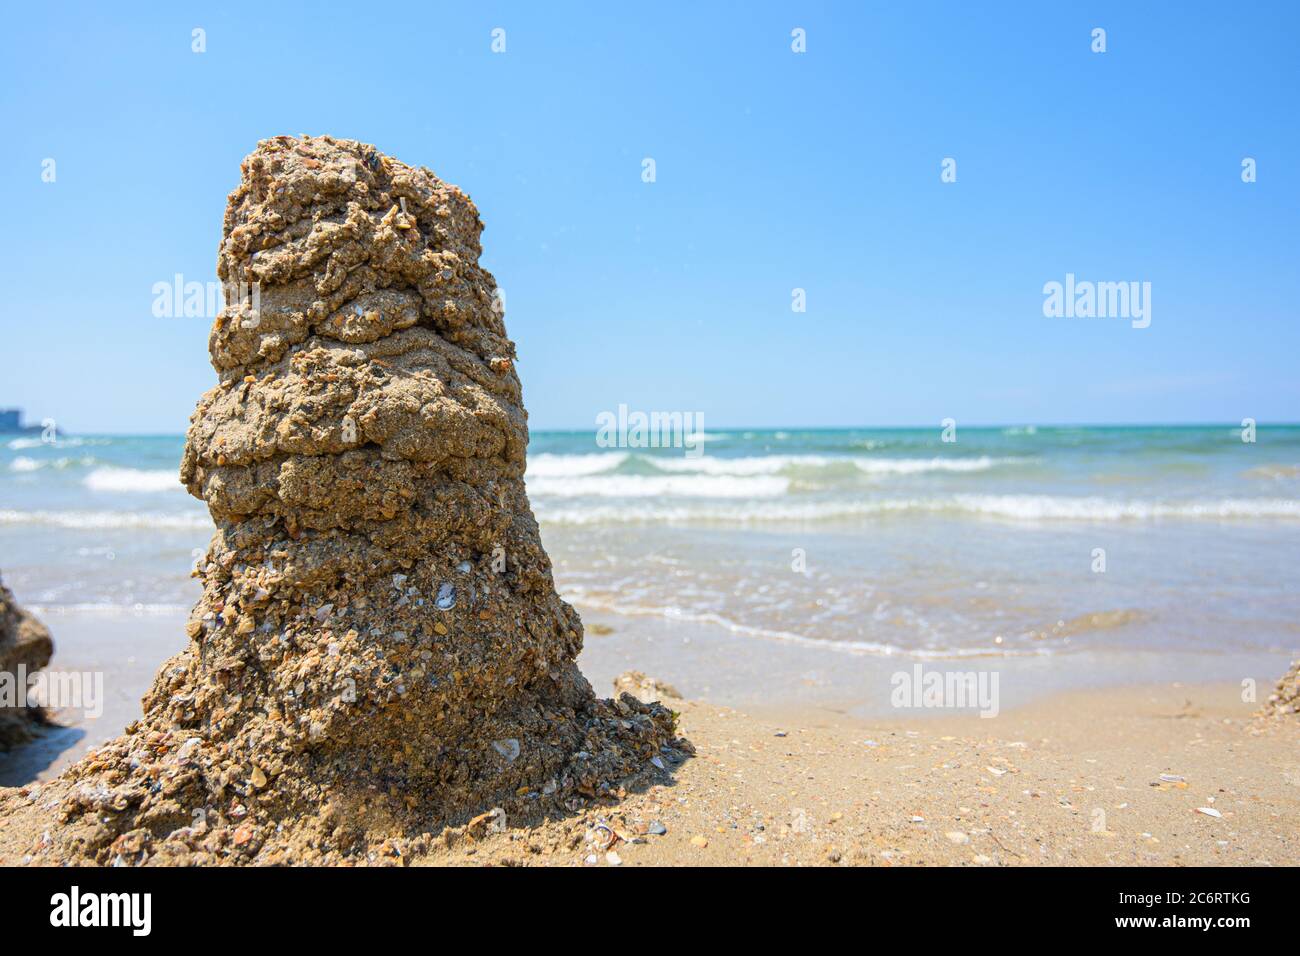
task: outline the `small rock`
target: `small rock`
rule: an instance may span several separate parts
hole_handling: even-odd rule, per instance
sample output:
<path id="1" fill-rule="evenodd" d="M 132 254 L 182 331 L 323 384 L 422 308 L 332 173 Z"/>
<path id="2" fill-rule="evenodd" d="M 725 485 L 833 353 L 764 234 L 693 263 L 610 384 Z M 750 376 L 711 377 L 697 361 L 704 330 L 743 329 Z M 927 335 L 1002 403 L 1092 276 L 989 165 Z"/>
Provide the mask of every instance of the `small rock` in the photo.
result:
<path id="1" fill-rule="evenodd" d="M 691 838 L 691 844 L 700 848 L 706 848 L 709 844 L 708 839 L 701 835 L 696 835 Z"/>
<path id="2" fill-rule="evenodd" d="M 627 671 L 615 679 L 614 684 L 615 696 L 627 693 L 644 703 L 654 703 L 669 699 L 680 699 L 681 695 L 675 688 L 637 671 Z"/>

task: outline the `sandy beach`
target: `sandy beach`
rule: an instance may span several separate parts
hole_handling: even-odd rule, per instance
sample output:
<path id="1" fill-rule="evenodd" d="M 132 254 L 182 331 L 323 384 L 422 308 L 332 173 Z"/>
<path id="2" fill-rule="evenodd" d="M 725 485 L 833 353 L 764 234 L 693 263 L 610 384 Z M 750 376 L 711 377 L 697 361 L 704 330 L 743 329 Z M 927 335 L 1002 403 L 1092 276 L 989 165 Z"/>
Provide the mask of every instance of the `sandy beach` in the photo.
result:
<path id="1" fill-rule="evenodd" d="M 698 702 L 673 702 L 698 753 L 646 792 L 632 793 L 619 805 L 475 839 L 462 830 L 447 835 L 422 862 L 457 865 L 719 865 L 1024 866 L 1028 865 L 1271 866 L 1300 864 L 1294 835 L 1300 823 L 1300 726 L 1253 719 L 1232 685 L 1172 685 L 1060 694 L 987 722 L 977 717 L 869 721 L 822 709 L 731 709 Z"/>
<path id="2" fill-rule="evenodd" d="M 688 698 L 665 697 L 696 754 L 616 802 L 586 807 L 553 819 L 513 818 L 502 833 L 467 825 L 402 844 L 403 854 L 376 863 L 431 865 L 972 865 L 1300 865 L 1300 723 L 1257 717 L 1258 703 L 1243 701 L 1240 682 L 1196 682 L 1215 662 L 1183 660 L 1182 679 L 1142 683 L 1142 676 L 1170 674 L 1171 661 L 1132 670 L 1138 680 L 1117 686 L 1115 664 L 1052 669 L 1073 677 L 1049 682 L 1025 669 L 1003 672 L 1003 704 L 997 716 L 890 708 L 887 675 L 906 664 L 763 643 L 741 656 L 725 635 L 668 621 L 632 621 L 592 612 L 581 666 L 599 693 L 612 693 L 616 676 L 632 668 L 650 673 Z M 183 646 L 183 615 L 57 613 L 47 619 L 61 639 L 62 667 L 93 666 L 97 649 L 117 648 L 102 716 L 93 720 L 66 711 L 34 745 L 0 759 L 5 784 L 44 782 L 138 716 L 138 702 L 160 661 Z M 0 861 L 20 863 L 41 835 L 10 829 L 0 835 Z M 1276 661 L 1260 660 L 1260 700 L 1267 698 Z M 28 788 L 5 792 L 17 801 Z"/>

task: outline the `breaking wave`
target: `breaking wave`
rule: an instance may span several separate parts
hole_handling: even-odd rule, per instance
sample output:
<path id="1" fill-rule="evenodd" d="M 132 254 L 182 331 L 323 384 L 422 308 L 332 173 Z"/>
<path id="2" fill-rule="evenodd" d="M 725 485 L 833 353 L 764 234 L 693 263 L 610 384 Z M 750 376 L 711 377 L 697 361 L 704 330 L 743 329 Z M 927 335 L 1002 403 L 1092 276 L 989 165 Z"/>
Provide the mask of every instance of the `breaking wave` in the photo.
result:
<path id="1" fill-rule="evenodd" d="M 79 530 L 135 529 L 211 529 L 212 521 L 205 512 L 197 511 L 167 513 L 163 512 L 99 511 L 0 510 L 0 525 L 44 525 Z"/>
<path id="2" fill-rule="evenodd" d="M 790 479 L 774 476 L 690 475 L 671 476 L 624 475 L 596 476 L 579 476 L 530 479 L 527 485 L 530 494 L 539 498 L 770 498 L 783 496 L 789 488 Z"/>
<path id="3" fill-rule="evenodd" d="M 813 476 L 820 470 L 832 475 L 847 471 L 870 475 L 913 475 L 931 472 L 952 473 L 971 473 L 1035 462 L 1034 458 L 954 457 L 880 458 L 844 455 L 772 455 L 731 457 L 655 454 L 625 452 L 570 454 L 543 453 L 529 458 L 527 474 L 529 479 L 653 473 L 745 476 L 761 475 Z"/>
<path id="4" fill-rule="evenodd" d="M 658 607 L 611 602 L 580 593 L 566 592 L 562 597 L 581 608 L 585 607 L 633 617 L 662 617 L 670 620 L 717 626 L 737 635 L 853 655 L 930 660 L 965 658 L 1045 657 L 1055 653 L 1051 648 L 956 647 L 948 648 L 908 648 L 889 643 L 848 639 L 821 638 L 804 635 L 781 629 L 744 624 L 712 611 L 698 611 L 675 607 Z"/>
<path id="5" fill-rule="evenodd" d="M 1120 500 L 1029 495 L 955 495 L 935 498 L 884 498 L 867 500 L 761 501 L 741 506 L 718 501 L 699 505 L 668 503 L 640 504 L 621 507 L 609 504 L 554 506 L 541 497 L 535 502 L 539 520 L 556 524 L 639 524 L 661 522 L 746 524 L 836 521 L 914 514 L 932 514 L 1022 522 L 1106 522 L 1176 520 L 1300 520 L 1300 500 L 1264 498 L 1185 501 Z"/>
<path id="6" fill-rule="evenodd" d="M 107 492 L 131 492 L 150 493 L 164 491 L 178 491 L 182 489 L 177 473 L 172 470 L 149 470 L 115 467 L 102 467 L 90 472 L 83 481 L 84 486 L 94 491 Z"/>
<path id="7" fill-rule="evenodd" d="M 9 470 L 16 473 L 30 473 L 45 469 L 63 470 L 70 468 L 91 466 L 96 463 L 96 459 L 88 456 L 79 458 L 68 457 L 40 460 L 24 456 L 17 456 L 10 463 Z"/>

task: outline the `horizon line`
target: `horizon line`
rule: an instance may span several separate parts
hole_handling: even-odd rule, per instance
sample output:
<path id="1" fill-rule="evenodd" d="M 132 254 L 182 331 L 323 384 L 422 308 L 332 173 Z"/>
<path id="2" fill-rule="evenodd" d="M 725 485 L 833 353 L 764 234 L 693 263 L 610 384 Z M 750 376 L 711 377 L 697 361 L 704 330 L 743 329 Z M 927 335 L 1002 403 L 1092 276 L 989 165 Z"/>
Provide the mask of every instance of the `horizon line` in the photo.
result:
<path id="1" fill-rule="evenodd" d="M 1224 427 L 1238 429 L 1242 427 L 1241 422 L 1223 421 L 1168 422 L 1004 422 L 963 424 L 958 420 L 956 428 L 982 430 L 1016 428 L 1055 429 L 1075 428 L 1090 429 L 1117 428 L 1201 428 Z M 849 426 L 815 425 L 743 425 L 705 426 L 702 432 L 823 432 L 864 431 L 913 431 L 945 427 L 941 422 L 934 424 L 855 425 Z M 186 432 L 132 431 L 63 431 L 61 437 L 111 437 L 168 438 L 185 437 Z M 530 434 L 555 433 L 571 434 L 598 433 L 599 427 L 594 425 L 580 428 L 568 427 L 530 428 Z M 1262 423 L 1255 419 L 1256 428 L 1275 427 L 1300 427 L 1300 421 L 1281 421 Z M 0 432 L 0 436 L 22 434 L 19 432 Z"/>

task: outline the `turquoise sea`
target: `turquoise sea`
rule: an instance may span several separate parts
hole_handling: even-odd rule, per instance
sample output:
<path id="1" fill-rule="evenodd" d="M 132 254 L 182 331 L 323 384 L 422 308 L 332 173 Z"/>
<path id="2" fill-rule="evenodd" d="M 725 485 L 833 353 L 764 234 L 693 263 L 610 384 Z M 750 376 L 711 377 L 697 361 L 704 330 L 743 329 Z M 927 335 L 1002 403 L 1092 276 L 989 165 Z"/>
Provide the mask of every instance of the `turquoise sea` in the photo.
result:
<path id="1" fill-rule="evenodd" d="M 791 642 L 835 653 L 931 657 L 1067 655 L 1077 649 L 1294 652 L 1300 645 L 1300 426 L 1260 426 L 1255 442 L 1243 442 L 1240 426 L 957 428 L 954 442 L 943 442 L 941 429 L 791 430 L 709 430 L 697 457 L 683 448 L 604 448 L 593 431 L 533 433 L 527 486 L 562 593 L 577 606 L 615 615 L 711 622 L 755 641 Z M 212 531 L 205 508 L 178 485 L 181 436 L 66 436 L 49 445 L 36 436 L 0 436 L 0 571 L 22 601 L 40 609 L 170 611 L 192 605 L 198 591 L 187 571 Z"/>

